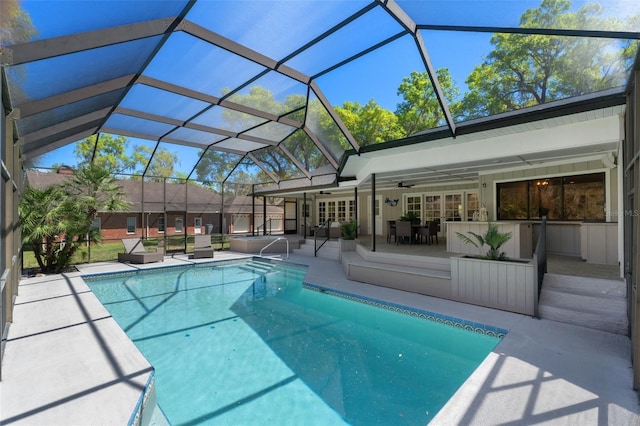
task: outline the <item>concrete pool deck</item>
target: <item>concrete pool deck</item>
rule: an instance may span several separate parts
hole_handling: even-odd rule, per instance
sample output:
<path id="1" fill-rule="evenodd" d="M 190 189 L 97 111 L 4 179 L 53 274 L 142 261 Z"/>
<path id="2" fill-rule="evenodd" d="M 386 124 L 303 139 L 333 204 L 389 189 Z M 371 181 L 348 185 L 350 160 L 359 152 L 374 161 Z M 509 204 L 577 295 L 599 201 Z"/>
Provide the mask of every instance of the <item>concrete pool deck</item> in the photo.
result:
<path id="1" fill-rule="evenodd" d="M 309 265 L 306 282 L 347 292 L 508 329 L 509 333 L 432 420 L 432 425 L 559 424 L 579 424 L 640 425 L 638 394 L 632 389 L 631 346 L 628 337 L 570 325 L 349 281 L 345 277 L 339 261 L 292 254 L 289 261 Z M 151 373 L 151 367 L 89 290 L 79 275 L 191 263 L 195 260 L 177 257 L 165 259 L 162 264 L 132 265 L 108 262 L 78 266 L 80 272 L 22 280 L 5 348 L 0 386 L 0 424 L 125 424 L 129 422 Z M 247 256 L 217 251 L 213 260 L 233 259 Z"/>

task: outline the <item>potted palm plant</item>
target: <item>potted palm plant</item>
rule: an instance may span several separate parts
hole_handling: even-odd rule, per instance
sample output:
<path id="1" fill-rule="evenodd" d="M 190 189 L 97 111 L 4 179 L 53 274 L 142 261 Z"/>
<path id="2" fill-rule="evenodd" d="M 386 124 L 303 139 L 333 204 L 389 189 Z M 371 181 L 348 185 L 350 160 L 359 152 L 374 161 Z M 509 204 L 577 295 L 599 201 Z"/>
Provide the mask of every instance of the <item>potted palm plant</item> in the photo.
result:
<path id="1" fill-rule="evenodd" d="M 503 244 L 510 240 L 512 236 L 512 232 L 501 232 L 497 224 L 489 221 L 487 231 L 482 235 L 472 232 L 470 232 L 466 235 L 456 231 L 457 236 L 466 244 L 470 244 L 478 248 L 481 253 L 483 248 L 486 244 L 489 248 L 485 255 L 483 255 L 477 257 L 492 260 L 508 260 L 504 252 L 500 250 Z"/>
<path id="2" fill-rule="evenodd" d="M 349 220 L 351 221 L 341 223 L 340 226 L 341 238 L 339 239 L 340 243 L 340 251 L 354 251 L 358 242 L 356 238 L 357 232 L 357 221 L 353 220 Z"/>

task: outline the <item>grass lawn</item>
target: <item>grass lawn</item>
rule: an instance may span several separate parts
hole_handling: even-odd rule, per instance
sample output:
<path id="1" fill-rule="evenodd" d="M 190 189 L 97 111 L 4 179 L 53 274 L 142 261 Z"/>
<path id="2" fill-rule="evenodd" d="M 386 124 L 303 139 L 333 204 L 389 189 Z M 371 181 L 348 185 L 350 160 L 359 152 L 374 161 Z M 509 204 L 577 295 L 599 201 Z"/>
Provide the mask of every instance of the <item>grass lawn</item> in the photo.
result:
<path id="1" fill-rule="evenodd" d="M 90 248 L 90 257 L 87 246 L 83 246 L 78 249 L 72 258 L 72 264 L 117 260 L 117 253 L 124 252 L 123 242 L 119 241 L 105 241 L 99 244 L 92 244 Z M 184 251 L 184 236 L 167 237 L 167 251 Z M 32 250 L 25 250 L 23 256 L 23 269 L 39 268 Z M 215 250 L 222 250 L 229 247 L 229 240 L 226 236 L 223 243 L 219 235 L 214 235 L 212 245 Z M 153 252 L 163 240 L 162 238 L 144 240 L 144 245 L 146 249 Z M 193 236 L 187 237 L 187 253 L 193 253 Z"/>

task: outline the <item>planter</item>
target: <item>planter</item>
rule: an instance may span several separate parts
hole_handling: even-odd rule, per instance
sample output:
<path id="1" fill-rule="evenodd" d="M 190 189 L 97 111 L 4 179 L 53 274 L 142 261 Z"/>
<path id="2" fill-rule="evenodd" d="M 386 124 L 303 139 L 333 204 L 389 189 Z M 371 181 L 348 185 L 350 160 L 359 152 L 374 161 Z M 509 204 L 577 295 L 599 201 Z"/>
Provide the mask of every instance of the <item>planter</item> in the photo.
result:
<path id="1" fill-rule="evenodd" d="M 519 313 L 529 315 L 534 315 L 535 301 L 535 292 L 537 292 L 537 271 L 536 266 L 531 260 L 513 259 L 502 261 L 487 260 L 471 256 L 451 257 L 452 298 L 456 300 L 477 305 Z"/>
<path id="2" fill-rule="evenodd" d="M 356 239 L 354 240 L 346 240 L 342 238 L 339 238 L 340 250 L 340 259 L 341 261 L 342 257 L 341 253 L 347 251 L 355 251 L 356 247 L 359 242 L 360 241 Z"/>

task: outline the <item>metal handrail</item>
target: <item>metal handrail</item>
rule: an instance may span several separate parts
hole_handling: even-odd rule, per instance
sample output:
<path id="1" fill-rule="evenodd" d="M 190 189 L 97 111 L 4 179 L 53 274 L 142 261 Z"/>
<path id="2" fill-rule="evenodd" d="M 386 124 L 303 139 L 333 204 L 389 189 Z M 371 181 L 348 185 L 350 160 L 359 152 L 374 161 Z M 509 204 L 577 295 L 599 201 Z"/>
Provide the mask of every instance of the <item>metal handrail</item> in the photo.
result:
<path id="1" fill-rule="evenodd" d="M 314 257 L 317 257 L 317 253 L 322 247 L 330 238 L 330 231 L 331 219 L 327 219 L 324 223 L 319 226 L 314 233 Z M 325 240 L 321 242 L 320 246 L 319 247 L 317 243 L 318 231 L 318 230 L 322 229 L 326 229 L 327 231 Z"/>
<path id="2" fill-rule="evenodd" d="M 272 245 L 281 240 L 285 240 L 286 242 L 287 251 L 286 252 L 286 259 L 290 258 L 289 257 L 289 242 L 287 238 L 283 237 L 278 237 L 273 241 L 262 248 L 259 255 L 261 256 L 259 257 L 263 257 L 263 251 Z"/>
<path id="3" fill-rule="evenodd" d="M 272 234 L 272 223 L 271 225 L 272 218 L 269 218 L 265 220 L 262 225 L 259 225 L 256 230 L 258 232 L 258 236 L 260 233 L 260 229 L 264 227 L 265 231 L 268 229 L 267 236 Z M 269 226 L 268 228 L 266 226 L 268 222 Z"/>

